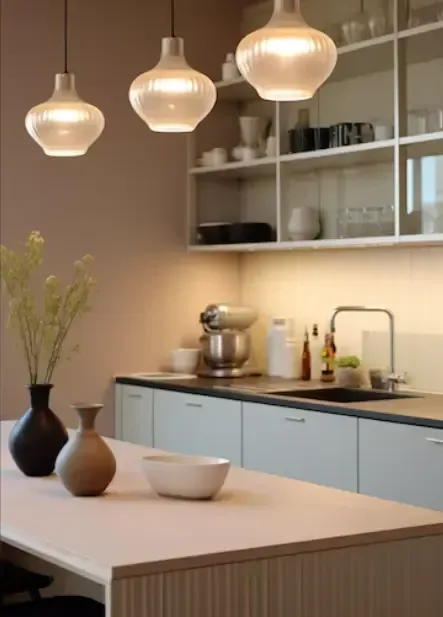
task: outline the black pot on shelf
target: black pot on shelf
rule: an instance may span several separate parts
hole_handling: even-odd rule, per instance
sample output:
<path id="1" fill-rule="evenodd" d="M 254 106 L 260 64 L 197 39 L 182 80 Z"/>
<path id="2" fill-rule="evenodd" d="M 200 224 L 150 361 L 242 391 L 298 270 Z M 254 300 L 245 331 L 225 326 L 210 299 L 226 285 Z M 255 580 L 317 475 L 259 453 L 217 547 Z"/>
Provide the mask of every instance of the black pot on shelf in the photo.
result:
<path id="1" fill-rule="evenodd" d="M 31 406 L 25 414 L 16 422 L 9 436 L 9 449 L 12 457 L 17 466 L 26 476 L 35 477 L 43 477 L 51 475 L 54 471 L 56 458 L 61 450 L 68 440 L 68 435 L 66 429 L 60 420 L 49 407 L 49 400 L 50 392 L 53 386 L 49 384 L 37 384 L 29 386 Z"/>

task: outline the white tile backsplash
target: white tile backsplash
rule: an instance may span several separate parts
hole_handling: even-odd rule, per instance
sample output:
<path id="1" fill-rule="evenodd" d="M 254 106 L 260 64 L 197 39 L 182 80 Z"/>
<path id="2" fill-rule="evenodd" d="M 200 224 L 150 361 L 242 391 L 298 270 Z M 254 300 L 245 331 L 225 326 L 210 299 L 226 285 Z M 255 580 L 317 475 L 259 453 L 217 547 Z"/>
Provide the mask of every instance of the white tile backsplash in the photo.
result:
<path id="1" fill-rule="evenodd" d="M 268 254 L 250 254 L 241 256 L 241 278 L 242 302 L 255 306 L 260 314 L 260 319 L 252 331 L 255 353 L 260 366 L 265 366 L 265 336 L 269 318 L 274 315 L 294 317 L 297 338 L 301 339 L 305 325 L 311 328 L 313 323 L 318 323 L 322 337 L 328 325 L 330 314 L 336 306 L 350 304 L 379 306 L 392 309 L 396 320 L 397 370 L 409 372 L 413 388 L 443 392 L 443 382 L 441 378 L 443 333 L 443 247 L 433 248 L 376 249 Z M 382 314 L 341 314 L 337 319 L 337 345 L 341 354 L 352 353 L 364 358 L 365 365 L 387 367 L 389 359 L 388 350 L 388 321 Z"/>
<path id="2" fill-rule="evenodd" d="M 441 372 L 443 366 L 442 359 L 443 335 L 416 333 L 397 333 L 395 337 L 396 372 L 406 373 L 407 379 L 407 385 L 414 389 L 426 390 L 434 392 L 443 392 L 443 382 Z M 389 365 L 389 335 L 384 332 L 363 332 L 362 350 L 362 359 L 365 369 L 378 368 L 387 369 Z"/>

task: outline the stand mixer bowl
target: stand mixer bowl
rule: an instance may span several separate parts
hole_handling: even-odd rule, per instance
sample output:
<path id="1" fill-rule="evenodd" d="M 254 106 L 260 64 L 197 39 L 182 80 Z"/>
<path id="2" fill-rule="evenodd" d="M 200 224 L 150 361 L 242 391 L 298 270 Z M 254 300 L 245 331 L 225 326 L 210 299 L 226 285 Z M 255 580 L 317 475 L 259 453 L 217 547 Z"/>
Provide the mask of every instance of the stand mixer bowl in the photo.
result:
<path id="1" fill-rule="evenodd" d="M 210 369 L 237 369 L 242 367 L 249 358 L 251 350 L 250 336 L 247 332 L 235 330 L 223 330 L 222 332 L 206 333 L 200 337 L 201 348 L 204 361 Z"/>

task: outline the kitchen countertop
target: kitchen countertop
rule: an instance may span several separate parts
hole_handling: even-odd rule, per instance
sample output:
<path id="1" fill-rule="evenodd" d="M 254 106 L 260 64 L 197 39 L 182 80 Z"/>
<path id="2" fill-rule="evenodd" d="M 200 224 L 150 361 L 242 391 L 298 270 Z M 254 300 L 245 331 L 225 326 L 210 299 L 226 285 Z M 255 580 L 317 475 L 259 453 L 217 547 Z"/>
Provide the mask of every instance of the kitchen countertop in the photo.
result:
<path id="1" fill-rule="evenodd" d="M 218 379 L 203 377 L 198 377 L 191 379 L 169 379 L 165 380 L 142 378 L 132 375 L 116 376 L 116 383 L 149 387 L 159 389 L 251 402 L 338 414 L 342 415 L 443 429 L 443 395 L 401 391 L 417 398 L 407 398 L 355 403 L 337 403 L 274 395 L 270 390 L 298 388 L 329 387 L 334 384 L 321 384 L 321 382 L 303 382 L 278 378 L 260 377 L 248 377 L 233 379 Z"/>
<path id="2" fill-rule="evenodd" d="M 73 498 L 55 476 L 44 478 L 27 478 L 18 471 L 9 454 L 7 441 L 13 422 L 3 421 L 1 425 L 1 539 L 6 543 L 103 584 L 115 579 L 222 564 L 290 555 L 432 536 L 443 536 L 443 512 L 432 511 L 237 468 L 231 468 L 225 487 L 214 501 L 196 502 L 159 498 L 151 490 L 141 471 L 141 457 L 156 452 L 151 449 L 110 439 L 108 443 L 116 456 L 117 472 L 107 494 L 100 498 Z"/>

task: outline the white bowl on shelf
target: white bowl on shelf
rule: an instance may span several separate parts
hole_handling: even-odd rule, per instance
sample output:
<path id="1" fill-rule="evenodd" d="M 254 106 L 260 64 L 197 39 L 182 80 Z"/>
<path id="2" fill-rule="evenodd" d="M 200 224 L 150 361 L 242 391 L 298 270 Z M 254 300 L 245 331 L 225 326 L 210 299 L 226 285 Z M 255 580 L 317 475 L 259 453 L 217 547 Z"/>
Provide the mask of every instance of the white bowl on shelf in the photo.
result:
<path id="1" fill-rule="evenodd" d="M 230 468 L 230 461 L 220 458 L 167 454 L 163 455 L 155 455 L 143 457 L 142 462 L 143 471 L 152 489 L 161 496 L 195 500 L 209 499 L 215 496 L 223 486 Z"/>

